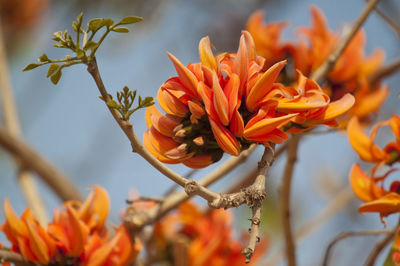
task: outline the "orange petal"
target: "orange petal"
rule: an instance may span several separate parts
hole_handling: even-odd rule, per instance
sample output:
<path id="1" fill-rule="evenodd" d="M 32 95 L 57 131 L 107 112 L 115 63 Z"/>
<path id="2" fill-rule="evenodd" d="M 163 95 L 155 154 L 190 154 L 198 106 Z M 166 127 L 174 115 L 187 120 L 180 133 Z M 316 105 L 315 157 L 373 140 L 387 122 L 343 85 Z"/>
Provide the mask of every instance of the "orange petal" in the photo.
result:
<path id="1" fill-rule="evenodd" d="M 369 162 L 379 162 L 385 158 L 386 153 L 377 146 L 363 131 L 360 125 L 357 117 L 353 117 L 348 123 L 347 132 L 349 141 L 354 150 L 356 151 L 362 160 Z M 372 154 L 372 148 L 375 151 Z M 378 157 L 375 156 L 378 155 Z"/>
<path id="2" fill-rule="evenodd" d="M 382 216 L 386 216 L 390 214 L 395 213 L 400 211 L 400 195 L 396 193 L 392 192 L 391 192 L 380 198 L 370 202 L 362 204 L 359 208 L 359 211 L 363 213 L 364 212 L 379 212 Z"/>
<path id="3" fill-rule="evenodd" d="M 176 57 L 171 54 L 167 52 L 167 54 L 173 63 L 182 84 L 190 90 L 192 95 L 198 95 L 197 92 L 197 84 L 198 82 L 196 76 L 183 65 Z"/>
<path id="4" fill-rule="evenodd" d="M 373 178 L 368 176 L 361 168 L 358 164 L 354 164 L 349 174 L 350 184 L 356 196 L 362 201 L 367 202 L 374 200 L 383 196 L 386 192 L 374 182 Z"/>
<path id="5" fill-rule="evenodd" d="M 247 46 L 245 38 L 246 37 L 242 34 L 240 39 L 239 46 L 235 59 L 234 58 L 233 72 L 238 75 L 240 81 L 239 94 L 241 95 L 244 90 L 245 84 L 247 80 L 249 59 L 248 50 L 246 46 Z"/>
<path id="6" fill-rule="evenodd" d="M 18 217 L 13 210 L 7 198 L 6 198 L 4 202 L 4 210 L 6 218 L 11 230 L 16 234 L 28 238 L 29 236 L 28 230 L 26 224 L 19 218 Z"/>
<path id="7" fill-rule="evenodd" d="M 246 138 L 250 138 L 254 136 L 263 135 L 268 133 L 282 124 L 289 121 L 298 114 L 289 114 L 284 116 L 273 118 L 266 118 L 261 120 L 248 128 L 247 124 L 244 131 L 244 135 Z"/>
<path id="8" fill-rule="evenodd" d="M 182 162 L 179 160 L 175 160 L 168 158 L 164 156 L 158 151 L 156 150 L 152 144 L 152 142 L 150 136 L 149 131 L 145 131 L 147 132 L 144 132 L 143 141 L 145 148 L 155 157 L 160 161 L 164 163 L 172 164 L 176 164 Z"/>
<path id="9" fill-rule="evenodd" d="M 235 110 L 233 114 L 232 119 L 230 125 L 230 131 L 237 137 L 242 137 L 244 132 L 244 122 L 242 117 L 238 111 L 239 110 Z"/>
<path id="10" fill-rule="evenodd" d="M 210 118 L 209 120 L 211 125 L 211 128 L 213 132 L 213 134 L 217 142 L 223 151 L 235 156 L 239 155 L 240 151 L 240 144 L 236 138 L 235 138 L 231 132 L 219 123 Z"/>
<path id="11" fill-rule="evenodd" d="M 190 111 L 194 117 L 198 119 L 205 115 L 205 112 L 203 108 L 199 103 L 191 101 L 188 101 L 188 106 Z"/>
<path id="12" fill-rule="evenodd" d="M 156 151 L 157 151 L 161 154 L 163 154 L 168 151 L 179 146 L 181 144 L 168 137 L 167 137 L 160 133 L 153 127 L 151 127 L 150 132 L 150 137 L 151 143 Z"/>
<path id="13" fill-rule="evenodd" d="M 226 97 L 219 83 L 219 81 L 216 73 L 214 71 L 213 74 L 213 93 L 214 91 L 213 98 L 213 103 L 216 111 L 221 122 L 226 127 L 229 123 L 229 116 L 228 118 L 229 110 L 228 100 Z"/>
<path id="14" fill-rule="evenodd" d="M 159 112 L 157 108 L 153 105 L 148 107 L 147 106 L 145 113 L 145 120 L 147 127 L 148 128 L 150 129 L 152 125 L 151 118 L 152 115 L 158 115 L 162 116 L 161 112 Z"/>
<path id="15" fill-rule="evenodd" d="M 207 36 L 208 37 L 203 37 L 200 41 L 199 45 L 199 49 L 200 59 L 202 63 L 203 64 L 211 69 L 216 71 L 217 69 L 217 63 L 214 57 L 213 53 L 211 49 L 211 45 L 209 37 Z"/>
<path id="16" fill-rule="evenodd" d="M 36 229 L 37 226 L 34 225 L 33 221 L 28 220 L 27 223 L 27 227 L 29 232 L 30 238 L 30 246 L 33 252 L 36 256 L 37 257 L 39 262 L 43 264 L 48 264 L 50 260 L 49 254 L 49 250 L 45 242 L 40 236 L 37 230 Z"/>
<path id="17" fill-rule="evenodd" d="M 121 236 L 121 233 L 117 232 L 115 236 L 108 242 L 100 247 L 95 251 L 93 252 L 88 260 L 86 265 L 89 266 L 98 266 L 105 265 L 106 260 L 107 262 L 108 257 L 111 253 L 115 247 Z"/>
<path id="18" fill-rule="evenodd" d="M 356 99 L 356 103 L 353 108 L 352 110 L 352 114 L 361 118 L 365 117 L 373 113 L 377 112 L 389 95 L 390 91 L 388 87 L 381 87 L 365 94 L 360 93 L 360 94 L 355 93 Z"/>
<path id="19" fill-rule="evenodd" d="M 277 78 L 280 72 L 286 64 L 286 60 L 284 60 L 275 64 L 271 67 L 259 78 L 255 84 L 251 89 L 248 94 L 246 100 L 246 105 L 250 112 L 254 112 L 259 105 L 261 101 L 269 91 Z"/>
<path id="20" fill-rule="evenodd" d="M 182 163 L 188 167 L 195 169 L 200 169 L 205 167 L 213 163 L 212 159 L 212 155 L 208 154 L 203 154 L 205 155 L 198 155 L 185 160 L 184 162 Z"/>
<path id="21" fill-rule="evenodd" d="M 81 255 L 84 249 L 84 245 L 88 237 L 89 231 L 87 227 L 81 222 L 75 210 L 68 204 L 66 205 L 67 215 L 67 222 L 68 226 L 67 231 L 70 243 L 70 248 L 67 255 L 78 257 Z"/>
<path id="22" fill-rule="evenodd" d="M 110 202 L 108 194 L 106 190 L 98 185 L 94 185 L 93 190 L 90 194 L 85 202 L 79 210 L 79 218 L 85 222 L 91 229 L 93 228 L 99 230 L 101 230 L 104 226 L 105 221 L 108 215 L 110 207 Z"/>
<path id="23" fill-rule="evenodd" d="M 393 115 L 389 121 L 389 124 L 392 130 L 393 134 L 395 137 L 397 142 L 400 142 L 400 116 L 394 115 Z"/>
<path id="24" fill-rule="evenodd" d="M 331 102 L 328 106 L 325 112 L 323 117 L 320 121 L 320 122 L 324 122 L 335 119 L 337 117 L 341 115 L 350 109 L 354 104 L 355 100 L 354 96 L 348 93 L 347 93 L 340 99 L 334 102 Z"/>
<path id="25" fill-rule="evenodd" d="M 301 97 L 294 100 L 292 100 L 285 98 L 278 100 L 278 103 L 277 110 L 280 111 L 286 112 L 291 111 L 304 111 L 321 108 L 325 107 L 329 104 L 328 103 L 323 101 L 311 99 L 306 97 Z"/>
<path id="26" fill-rule="evenodd" d="M 177 116 L 182 117 L 186 116 L 187 112 L 189 111 L 187 107 L 179 98 L 174 95 L 173 91 L 172 91 L 161 89 L 161 95 L 159 92 L 159 95 L 164 98 L 161 102 L 160 97 L 158 98 L 160 106 L 168 113 L 172 115 L 176 115 Z"/>
<path id="27" fill-rule="evenodd" d="M 232 117 L 235 109 L 237 109 L 238 101 L 238 97 L 240 82 L 238 75 L 234 74 L 232 74 L 227 84 L 224 88 L 224 92 L 228 100 L 229 110 L 228 114 L 228 118 L 230 121 Z"/>

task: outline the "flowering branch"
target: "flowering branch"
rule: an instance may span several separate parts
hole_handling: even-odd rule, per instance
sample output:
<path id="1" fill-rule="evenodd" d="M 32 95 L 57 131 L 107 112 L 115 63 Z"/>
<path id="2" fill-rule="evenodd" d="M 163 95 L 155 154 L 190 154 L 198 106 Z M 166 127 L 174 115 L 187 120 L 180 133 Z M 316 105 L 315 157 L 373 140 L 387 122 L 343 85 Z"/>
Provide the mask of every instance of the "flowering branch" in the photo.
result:
<path id="1" fill-rule="evenodd" d="M 13 95 L 9 73 L 6 53 L 4 43 L 2 28 L 0 23 L 0 80 L 1 94 L 5 126 L 9 133 L 17 137 L 21 135 L 21 131 L 15 101 Z M 40 196 L 32 175 L 28 172 L 23 170 L 18 160 L 14 160 L 17 166 L 17 181 L 27 203 L 32 209 L 41 224 L 47 224 L 48 217 L 44 203 Z"/>
<path id="2" fill-rule="evenodd" d="M 0 146 L 2 147 L 14 156 L 21 164 L 24 169 L 31 170 L 36 173 L 41 177 L 43 181 L 49 185 L 52 189 L 63 201 L 72 200 L 82 201 L 83 199 L 79 190 L 74 183 L 70 181 L 70 179 L 60 172 L 45 159 L 37 153 L 28 145 L 8 132 L 4 128 L 0 127 Z"/>
<path id="3" fill-rule="evenodd" d="M 289 141 L 287 153 L 287 160 L 284 172 L 280 189 L 280 193 L 282 208 L 282 219 L 285 238 L 286 248 L 286 253 L 289 266 L 293 266 L 296 265 L 295 245 L 294 241 L 291 226 L 290 215 L 290 199 L 291 183 L 295 164 L 297 160 L 297 152 L 300 139 L 300 136 L 293 135 Z"/>
<path id="4" fill-rule="evenodd" d="M 326 266 L 328 265 L 328 263 L 332 249 L 338 242 L 342 240 L 350 237 L 365 236 L 377 235 L 386 234 L 392 238 L 396 229 L 396 228 L 392 229 L 375 230 L 367 231 L 357 231 L 343 232 L 339 234 L 333 239 L 332 239 L 327 248 L 324 256 L 323 265 Z"/>
<path id="5" fill-rule="evenodd" d="M 351 28 L 346 34 L 342 40 L 337 46 L 333 53 L 331 53 L 327 60 L 312 74 L 311 78 L 319 83 L 324 79 L 333 68 L 335 64 L 339 58 L 360 28 L 368 17 L 371 12 L 375 7 L 379 0 L 370 0 Z"/>

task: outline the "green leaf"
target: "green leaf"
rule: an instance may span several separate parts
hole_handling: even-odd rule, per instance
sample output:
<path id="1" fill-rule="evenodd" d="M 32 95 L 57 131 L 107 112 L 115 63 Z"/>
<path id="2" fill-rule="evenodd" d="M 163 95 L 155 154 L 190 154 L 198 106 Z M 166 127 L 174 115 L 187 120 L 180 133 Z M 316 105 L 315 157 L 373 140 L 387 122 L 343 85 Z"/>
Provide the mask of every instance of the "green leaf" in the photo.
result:
<path id="1" fill-rule="evenodd" d="M 90 20 L 88 24 L 88 29 L 94 32 L 95 32 L 105 25 L 104 20 L 105 19 L 99 18 L 91 20 Z"/>
<path id="2" fill-rule="evenodd" d="M 118 28 L 113 28 L 112 31 L 122 33 L 128 33 L 129 31 L 129 29 L 125 27 L 122 27 Z"/>
<path id="3" fill-rule="evenodd" d="M 38 61 L 41 62 L 48 62 L 49 60 L 49 59 L 46 54 L 44 54 L 38 58 Z"/>
<path id="4" fill-rule="evenodd" d="M 51 78 L 50 78 L 53 84 L 56 85 L 59 81 L 62 75 L 62 72 L 60 68 L 58 71 L 51 76 Z"/>
<path id="5" fill-rule="evenodd" d="M 109 100 L 107 103 L 108 106 L 112 108 L 118 109 L 120 106 L 117 102 L 113 100 Z"/>
<path id="6" fill-rule="evenodd" d="M 81 12 L 77 17 L 77 23 L 79 24 L 83 23 L 82 22 L 83 13 Z"/>
<path id="7" fill-rule="evenodd" d="M 33 64 L 29 64 L 26 66 L 25 67 L 23 70 L 24 71 L 28 71 L 33 69 L 39 66 L 40 66 L 40 64 L 36 64 L 32 63 Z"/>
<path id="8" fill-rule="evenodd" d="M 143 18 L 142 17 L 134 16 L 129 16 L 125 17 L 118 23 L 122 25 L 127 24 L 131 24 L 139 22 L 143 20 Z"/>
<path id="9" fill-rule="evenodd" d="M 111 19 L 109 18 L 105 18 L 103 19 L 106 26 L 111 27 L 114 23 L 115 22 Z"/>
<path id="10" fill-rule="evenodd" d="M 92 50 L 98 47 L 98 43 L 93 41 L 88 41 L 83 48 L 85 50 Z"/>
<path id="11" fill-rule="evenodd" d="M 76 52 L 78 58 L 80 59 L 84 57 L 85 56 L 85 52 L 81 49 L 78 48 Z"/>
<path id="12" fill-rule="evenodd" d="M 79 26 L 75 21 L 72 23 L 72 26 L 75 32 L 78 32 L 80 27 Z"/>
<path id="13" fill-rule="evenodd" d="M 47 78 L 53 75 L 59 70 L 61 66 L 57 64 L 51 64 L 48 70 L 47 76 L 46 76 Z"/>

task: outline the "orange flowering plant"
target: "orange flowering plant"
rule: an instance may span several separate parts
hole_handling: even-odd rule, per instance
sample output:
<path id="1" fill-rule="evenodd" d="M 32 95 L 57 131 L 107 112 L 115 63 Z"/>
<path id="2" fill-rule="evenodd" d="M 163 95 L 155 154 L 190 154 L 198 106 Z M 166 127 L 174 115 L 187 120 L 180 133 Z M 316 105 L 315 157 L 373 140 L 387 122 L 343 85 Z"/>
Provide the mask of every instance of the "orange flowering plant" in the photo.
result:
<path id="1" fill-rule="evenodd" d="M 108 110 L 128 139 L 132 149 L 163 175 L 182 187 L 182 191 L 170 191 L 160 199 L 143 197 L 133 200 L 122 214 L 123 222 L 112 230 L 106 221 L 110 210 L 109 198 L 105 189 L 96 185 L 85 201 L 81 199 L 79 191 L 38 154 L 0 130 L 0 144 L 17 158 L 18 165 L 41 176 L 57 193 L 64 202 L 60 209 L 55 209 L 51 222 L 44 222 L 35 210 L 43 208 L 36 201 L 19 216 L 14 212 L 8 199 L 4 200 L 5 221 L 0 228 L 9 242 L 10 248 L 0 245 L 0 262 L 7 265 L 11 262 L 44 265 L 197 265 L 241 265 L 245 262 L 256 265 L 274 242 L 261 238 L 262 230 L 260 223 L 265 219 L 261 212 L 266 196 L 267 174 L 275 159 L 284 150 L 287 155 L 280 191 L 281 217 L 285 246 L 284 253 L 290 266 L 296 266 L 296 236 L 292 231 L 290 209 L 291 182 L 297 157 L 299 143 L 303 137 L 326 132 L 313 129 L 321 125 L 337 128 L 346 128 L 350 143 L 363 161 L 376 164 L 368 175 L 357 163 L 350 171 L 350 183 L 355 195 L 365 202 L 359 207 L 360 212 L 378 212 L 382 218 L 400 211 L 400 181 L 393 181 L 388 188 L 383 184 L 397 169 L 392 166 L 400 160 L 400 117 L 396 115 L 375 125 L 368 137 L 362 127 L 372 122 L 389 93 L 389 88 L 381 83 L 382 76 L 376 74 L 381 71 L 384 57 L 383 50 L 377 49 L 370 56 L 365 55 L 366 36 L 361 26 L 378 1 L 371 0 L 349 32 L 343 36 L 329 29 L 323 13 L 316 7 L 311 7 L 311 26 L 298 26 L 295 40 L 283 41 L 281 35 L 288 22 L 274 22 L 266 24 L 261 10 L 252 14 L 240 36 L 236 52 L 223 50 L 217 53 L 208 36 L 200 39 L 198 47 L 199 62 L 184 63 L 171 53 L 167 53 L 176 74 L 161 84 L 155 97 L 142 97 L 126 86 L 113 97 L 106 89 L 97 64 L 97 51 L 110 33 L 126 33 L 131 30 L 125 26 L 142 21 L 142 17 L 128 16 L 118 21 L 107 18 L 92 19 L 84 26 L 82 13 L 74 20 L 72 34 L 67 31 L 54 33 L 55 47 L 62 48 L 70 52 L 63 59 L 51 59 L 46 53 L 38 58 L 38 62 L 26 65 L 24 72 L 48 64 L 47 76 L 55 85 L 59 82 L 65 69 L 75 64 L 84 64 L 95 83 Z M 263 147 L 264 151 L 256 170 L 231 189 L 226 189 L 224 193 L 214 191 L 208 187 L 246 160 L 257 145 Z M 189 180 L 169 168 L 164 164 L 181 164 L 194 169 L 201 169 L 219 161 L 225 153 L 233 155 L 217 169 L 198 180 Z M 233 226 L 233 215 L 229 208 L 247 205 L 251 211 L 249 233 L 239 237 Z M 140 109 L 145 109 L 144 119 L 147 127 L 143 135 L 143 144 L 137 136 L 132 114 Z M 382 147 L 375 141 L 378 130 L 388 125 L 396 139 Z M 208 208 L 203 209 L 185 201 L 195 194 L 208 202 Z M 399 263 L 399 237 L 397 232 L 391 259 Z"/>

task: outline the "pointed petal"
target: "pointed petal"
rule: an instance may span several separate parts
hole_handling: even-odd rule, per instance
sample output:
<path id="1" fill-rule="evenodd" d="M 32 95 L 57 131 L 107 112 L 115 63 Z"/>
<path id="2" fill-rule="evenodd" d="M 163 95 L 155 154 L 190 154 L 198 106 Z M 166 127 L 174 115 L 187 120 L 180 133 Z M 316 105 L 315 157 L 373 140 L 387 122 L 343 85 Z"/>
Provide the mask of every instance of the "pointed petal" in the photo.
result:
<path id="1" fill-rule="evenodd" d="M 161 116 L 162 115 L 154 105 L 147 107 L 145 113 L 145 120 L 147 127 L 148 128 L 150 129 L 152 125 L 151 118 L 152 115 L 157 115 Z"/>
<path id="2" fill-rule="evenodd" d="M 229 116 L 228 118 L 229 109 L 228 100 L 225 95 L 219 83 L 219 81 L 216 73 L 214 71 L 213 74 L 213 93 L 214 91 L 213 98 L 213 103 L 216 111 L 221 122 L 226 127 L 229 123 Z"/>
<path id="3" fill-rule="evenodd" d="M 4 202 L 4 210 L 7 221 L 12 231 L 19 235 L 26 237 L 28 237 L 29 236 L 27 227 L 23 221 L 19 218 L 18 217 L 13 210 L 7 198 L 6 198 Z"/>
<path id="4" fill-rule="evenodd" d="M 340 99 L 334 102 L 331 102 L 328 106 L 326 110 L 322 119 L 323 123 L 324 122 L 334 119 L 347 111 L 354 105 L 355 101 L 355 100 L 354 96 L 348 93 L 345 95 Z"/>
<path id="5" fill-rule="evenodd" d="M 221 148 L 225 152 L 235 156 L 238 156 L 240 152 L 240 144 L 230 131 L 223 126 L 219 123 L 210 118 L 209 120 L 210 122 L 214 137 Z"/>
<path id="6" fill-rule="evenodd" d="M 383 196 L 386 192 L 374 182 L 373 178 L 368 176 L 361 168 L 358 164 L 354 164 L 349 174 L 350 184 L 352 188 L 355 195 L 361 200 L 367 202 L 374 200 Z"/>
<path id="7" fill-rule="evenodd" d="M 286 60 L 284 60 L 275 64 L 266 71 L 257 81 L 247 96 L 246 101 L 246 105 L 249 111 L 254 111 L 258 107 L 260 102 L 269 91 L 277 78 L 280 72 L 286 64 Z"/>
<path id="8" fill-rule="evenodd" d="M 100 231 L 104 226 L 105 221 L 108 215 L 110 207 L 110 200 L 107 191 L 103 188 L 97 185 L 93 185 L 93 190 L 90 194 L 85 202 L 81 207 L 79 211 L 79 217 L 88 224 L 90 228 L 96 229 Z M 89 222 L 94 223 L 89 225 Z"/>
<path id="9" fill-rule="evenodd" d="M 244 135 L 246 138 L 250 138 L 254 136 L 262 135 L 272 131 L 274 129 L 286 122 L 288 122 L 294 117 L 299 114 L 289 114 L 284 116 L 273 118 L 266 118 L 256 123 L 250 127 L 246 126 L 244 131 Z"/>
<path id="10" fill-rule="evenodd" d="M 369 162 L 378 162 L 382 160 L 386 157 L 386 153 L 377 146 L 363 131 L 358 121 L 357 117 L 353 117 L 348 124 L 347 131 L 349 141 L 354 150 L 356 151 L 362 160 Z M 371 152 L 373 148 L 374 152 Z M 378 157 L 375 156 L 378 155 Z"/>
<path id="11" fill-rule="evenodd" d="M 81 255 L 84 249 L 84 245 L 88 237 L 89 231 L 87 227 L 81 222 L 76 211 L 68 204 L 64 207 L 66 207 L 67 221 L 66 221 L 68 225 L 67 230 L 68 235 L 70 243 L 70 250 L 68 251 L 68 255 L 78 257 Z"/>
<path id="12" fill-rule="evenodd" d="M 325 107 L 329 104 L 328 103 L 323 101 L 311 99 L 306 97 L 301 97 L 294 100 L 290 100 L 286 98 L 278 100 L 278 103 L 277 110 L 280 111 L 286 112 L 291 111 L 304 111 L 321 108 Z"/>
<path id="13" fill-rule="evenodd" d="M 167 52 L 167 54 L 172 62 L 183 85 L 190 90 L 193 95 L 198 95 L 197 92 L 197 85 L 198 81 L 195 75 L 184 66 L 176 57 L 171 54 Z"/>
<path id="14" fill-rule="evenodd" d="M 242 33 L 240 40 L 239 46 L 235 59 L 234 58 L 233 72 L 238 75 L 240 81 L 239 94 L 241 95 L 245 88 L 245 85 L 247 81 L 248 70 L 249 58 L 248 51 L 245 37 Z"/>
<path id="15" fill-rule="evenodd" d="M 224 92 L 227 98 L 229 107 L 228 108 L 229 110 L 228 115 L 228 119 L 231 120 L 234 112 L 234 110 L 238 108 L 238 97 L 240 82 L 238 75 L 234 74 L 233 73 L 224 89 Z"/>
<path id="16" fill-rule="evenodd" d="M 203 37 L 200 41 L 199 45 L 199 49 L 200 59 L 202 63 L 203 64 L 213 70 L 217 71 L 217 63 L 214 57 L 213 53 L 211 49 L 211 45 L 209 37 L 207 36 L 208 37 Z"/>
<path id="17" fill-rule="evenodd" d="M 356 92 L 356 103 L 351 111 L 354 115 L 360 117 L 360 118 L 365 117 L 369 115 L 378 111 L 389 95 L 390 91 L 391 90 L 387 87 L 380 87 L 366 94 L 362 94 L 358 95 Z"/>
<path id="18" fill-rule="evenodd" d="M 163 135 L 157 131 L 154 127 L 151 127 L 150 132 L 150 139 L 153 146 L 155 150 L 162 154 L 163 154 L 168 151 L 179 146 L 180 144 L 172 139 Z"/>
<path id="19" fill-rule="evenodd" d="M 39 262 L 43 264 L 48 264 L 50 260 L 49 254 L 49 250 L 45 242 L 40 236 L 37 230 L 36 231 L 36 227 L 33 222 L 33 221 L 28 220 L 27 223 L 27 227 L 29 232 L 30 246 L 33 252 L 36 256 L 37 257 Z"/>
<path id="20" fill-rule="evenodd" d="M 88 260 L 87 264 L 85 265 L 90 266 L 98 266 L 105 265 L 106 262 L 113 249 L 119 240 L 121 236 L 121 234 L 120 233 L 116 233 L 116 234 L 110 241 L 105 244 L 101 246 L 95 251 L 92 254 Z"/>
<path id="21" fill-rule="evenodd" d="M 162 89 L 161 89 L 159 93 L 160 98 L 159 96 L 158 98 L 160 106 L 168 113 L 172 115 L 176 115 L 177 116 L 182 117 L 186 116 L 187 112 L 189 111 L 187 107 L 178 97 L 173 94 L 174 91 L 170 91 Z M 162 96 L 162 101 L 161 99 Z"/>
<path id="22" fill-rule="evenodd" d="M 393 213 L 398 212 L 400 211 L 400 195 L 396 193 L 392 192 L 376 200 L 366 203 L 362 204 L 359 208 L 360 213 L 367 212 L 376 212 L 381 213 L 382 216 L 386 216 Z"/>
<path id="23" fill-rule="evenodd" d="M 232 119 L 230 125 L 230 131 L 237 137 L 241 137 L 243 136 L 244 128 L 244 122 L 242 117 L 238 111 L 239 110 L 235 110 L 233 114 Z"/>
<path id="24" fill-rule="evenodd" d="M 205 116 L 205 112 L 203 108 L 199 103 L 191 101 L 188 101 L 188 106 L 190 111 L 195 118 L 200 119 L 204 114 Z"/>

